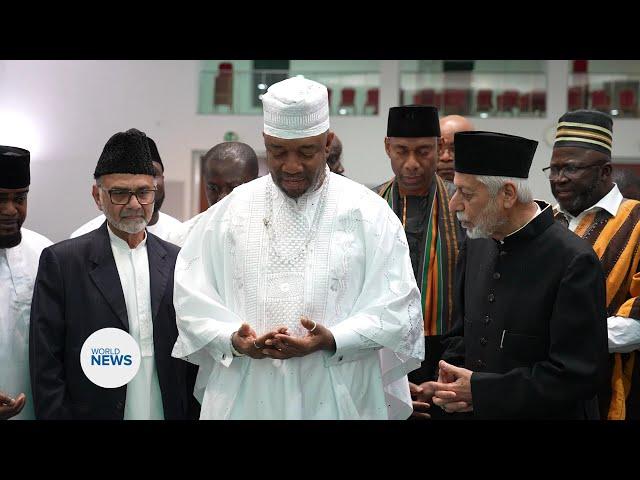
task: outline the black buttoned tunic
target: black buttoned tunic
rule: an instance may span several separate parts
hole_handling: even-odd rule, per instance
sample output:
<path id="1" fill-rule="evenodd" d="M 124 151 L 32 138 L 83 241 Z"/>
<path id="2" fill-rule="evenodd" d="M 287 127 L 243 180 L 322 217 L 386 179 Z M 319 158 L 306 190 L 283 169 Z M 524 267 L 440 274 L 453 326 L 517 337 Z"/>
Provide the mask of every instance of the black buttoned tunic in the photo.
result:
<path id="1" fill-rule="evenodd" d="M 471 380 L 474 414 L 475 418 L 598 418 L 596 391 L 602 378 L 607 359 L 607 333 L 604 274 L 597 257 L 588 243 L 554 221 L 550 205 L 538 201 L 543 212 L 522 229 L 499 242 L 492 239 L 466 239 L 460 253 L 456 271 L 456 326 L 445 336 L 443 360 L 474 371 Z"/>

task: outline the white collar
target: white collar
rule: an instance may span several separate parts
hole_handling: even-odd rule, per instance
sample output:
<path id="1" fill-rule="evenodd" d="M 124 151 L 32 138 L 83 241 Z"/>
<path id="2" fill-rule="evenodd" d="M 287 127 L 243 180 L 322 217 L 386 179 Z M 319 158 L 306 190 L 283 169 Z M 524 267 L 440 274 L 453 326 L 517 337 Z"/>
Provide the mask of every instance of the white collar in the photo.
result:
<path id="1" fill-rule="evenodd" d="M 613 216 L 615 216 L 624 198 L 621 193 L 617 185 L 615 182 L 613 188 L 603 197 L 596 203 L 579 214 L 578 216 L 591 211 L 599 209 L 605 210 Z M 555 207 L 556 210 L 564 214 L 569 219 L 576 218 L 568 212 L 562 209 L 558 203 Z"/>
<path id="2" fill-rule="evenodd" d="M 136 249 L 132 249 L 127 242 L 115 234 L 112 230 L 111 225 L 107 222 L 108 227 L 108 231 L 110 239 L 112 245 L 121 250 L 125 250 L 127 251 L 131 250 L 135 250 L 146 246 L 146 242 L 147 238 L 146 229 L 145 230 L 145 234 L 144 239 L 134 248 Z"/>

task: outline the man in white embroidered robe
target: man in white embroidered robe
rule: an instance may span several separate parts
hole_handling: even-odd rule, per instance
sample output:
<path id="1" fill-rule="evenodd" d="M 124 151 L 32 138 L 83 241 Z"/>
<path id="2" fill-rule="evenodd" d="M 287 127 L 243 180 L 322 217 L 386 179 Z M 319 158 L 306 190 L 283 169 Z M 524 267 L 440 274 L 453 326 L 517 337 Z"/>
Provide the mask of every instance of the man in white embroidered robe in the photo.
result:
<path id="1" fill-rule="evenodd" d="M 187 239 L 176 263 L 174 299 L 179 335 L 172 355 L 200 365 L 195 394 L 202 404 L 201 419 L 406 419 L 412 412 L 406 373 L 418 367 L 425 353 L 421 306 L 403 227 L 385 201 L 360 184 L 330 172 L 325 163 L 333 135 L 329 128 L 327 88 L 303 78 L 291 78 L 271 86 L 263 98 L 265 143 L 270 174 L 238 187 L 227 197 L 207 211 Z"/>

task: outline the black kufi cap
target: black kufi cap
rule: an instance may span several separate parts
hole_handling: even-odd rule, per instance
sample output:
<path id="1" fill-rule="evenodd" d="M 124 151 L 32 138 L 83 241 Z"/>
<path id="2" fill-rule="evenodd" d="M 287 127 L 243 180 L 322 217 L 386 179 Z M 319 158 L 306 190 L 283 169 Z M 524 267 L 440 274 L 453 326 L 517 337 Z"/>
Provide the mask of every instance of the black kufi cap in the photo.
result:
<path id="1" fill-rule="evenodd" d="M 455 172 L 477 175 L 528 178 L 529 171 L 537 146 L 538 142 L 522 137 L 492 132 L 476 131 L 454 133 L 455 157 Z"/>
<path id="2" fill-rule="evenodd" d="M 0 146 L 0 188 L 11 189 L 19 189 L 28 187 L 30 184 L 30 151 L 21 148 L 9 146 Z"/>
<path id="3" fill-rule="evenodd" d="M 389 108 L 387 135 L 389 137 L 441 137 L 438 112 L 437 107 L 420 105 L 408 105 Z"/>

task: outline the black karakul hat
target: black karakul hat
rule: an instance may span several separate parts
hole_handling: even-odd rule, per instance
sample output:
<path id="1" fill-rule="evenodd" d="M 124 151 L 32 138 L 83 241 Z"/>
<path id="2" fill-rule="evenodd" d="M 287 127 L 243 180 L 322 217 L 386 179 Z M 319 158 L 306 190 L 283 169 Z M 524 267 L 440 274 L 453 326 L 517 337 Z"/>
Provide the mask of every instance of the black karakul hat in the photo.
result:
<path id="1" fill-rule="evenodd" d="M 118 132 L 111 137 L 106 144 L 96 166 L 94 173 L 94 178 L 98 178 L 107 174 L 120 173 L 139 174 L 155 176 L 155 171 L 152 162 L 153 159 L 147 136 L 142 132 L 136 129 L 131 129 L 124 132 Z"/>
<path id="2" fill-rule="evenodd" d="M 11 189 L 19 189 L 28 187 L 30 184 L 30 151 L 21 148 L 9 146 L 0 146 L 0 188 Z"/>
<path id="3" fill-rule="evenodd" d="M 517 136 L 499 133 L 482 131 L 456 132 L 454 136 L 455 156 L 455 171 L 466 174 L 523 178 L 528 178 L 529 172 L 538 143 L 537 141 L 532 140 Z"/>
<path id="4" fill-rule="evenodd" d="M 438 110 L 435 106 L 415 105 L 405 105 L 407 106 L 390 107 L 388 117 L 387 137 L 441 137 L 439 121 Z"/>
<path id="5" fill-rule="evenodd" d="M 605 113 L 598 111 L 585 109 L 568 112 L 560 117 L 555 137 L 554 148 L 559 147 L 577 147 L 594 150 L 605 154 L 611 157 L 612 145 L 612 132 L 613 120 L 611 116 Z"/>

